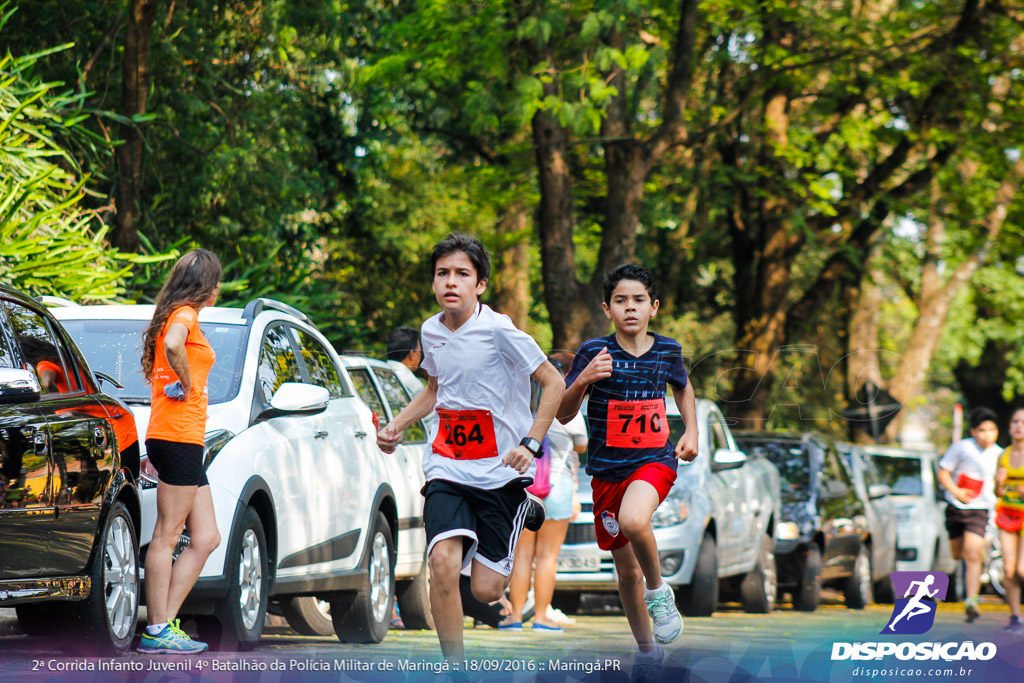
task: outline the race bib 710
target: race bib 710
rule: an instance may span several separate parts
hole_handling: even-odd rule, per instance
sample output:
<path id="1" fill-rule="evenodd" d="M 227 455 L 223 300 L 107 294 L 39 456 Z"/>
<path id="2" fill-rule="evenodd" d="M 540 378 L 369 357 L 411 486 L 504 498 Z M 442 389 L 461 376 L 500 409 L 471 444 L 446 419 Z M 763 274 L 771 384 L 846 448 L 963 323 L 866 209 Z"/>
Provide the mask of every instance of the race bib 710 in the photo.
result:
<path id="1" fill-rule="evenodd" d="M 659 448 L 665 446 L 669 437 L 669 431 L 664 398 L 641 401 L 609 401 L 607 421 L 608 425 L 606 442 L 609 447 L 630 448 Z"/>

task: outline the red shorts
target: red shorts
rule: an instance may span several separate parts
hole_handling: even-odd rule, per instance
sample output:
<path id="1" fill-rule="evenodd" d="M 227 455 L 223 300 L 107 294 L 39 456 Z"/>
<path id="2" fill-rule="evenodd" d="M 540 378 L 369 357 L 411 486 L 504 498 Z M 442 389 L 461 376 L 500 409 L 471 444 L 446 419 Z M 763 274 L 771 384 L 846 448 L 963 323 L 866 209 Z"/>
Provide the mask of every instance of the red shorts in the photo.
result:
<path id="1" fill-rule="evenodd" d="M 596 529 L 596 537 L 599 547 L 603 550 L 615 550 L 630 542 L 620 530 L 618 520 L 619 510 L 624 492 L 633 481 L 644 481 L 652 485 L 658 493 L 659 503 L 665 500 L 677 476 L 676 470 L 660 463 L 649 463 L 638 469 L 626 480 L 619 482 L 610 482 L 597 479 L 592 479 L 594 521 Z"/>

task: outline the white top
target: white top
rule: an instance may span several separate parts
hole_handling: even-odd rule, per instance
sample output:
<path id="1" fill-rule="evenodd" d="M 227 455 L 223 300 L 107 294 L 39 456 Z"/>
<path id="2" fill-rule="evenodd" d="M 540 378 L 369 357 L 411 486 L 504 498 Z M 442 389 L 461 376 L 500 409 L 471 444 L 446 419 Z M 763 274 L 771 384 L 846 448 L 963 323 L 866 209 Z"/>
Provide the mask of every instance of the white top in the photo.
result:
<path id="1" fill-rule="evenodd" d="M 481 303 L 475 314 L 453 333 L 440 322 L 441 312 L 424 322 L 421 329 L 422 358 L 421 367 L 431 376 L 437 378 L 437 409 L 458 410 L 490 410 L 493 419 L 498 456 L 476 460 L 456 460 L 436 454 L 432 447 L 441 422 L 434 418 L 423 460 L 425 480 L 442 479 L 486 489 L 499 488 L 518 477 L 534 477 L 535 465 L 524 475 L 501 463 L 502 458 L 527 436 L 533 423 L 530 407 L 530 376 L 546 360 L 546 356 L 530 336 L 516 328 L 508 316 L 497 313 Z"/>
<path id="2" fill-rule="evenodd" d="M 410 396 L 413 397 L 421 391 L 425 385 L 407 366 L 399 361 L 392 360 L 388 360 L 387 364 L 395 373 L 397 377 Z"/>
<path id="3" fill-rule="evenodd" d="M 952 445 L 938 463 L 940 468 L 951 472 L 954 484 L 958 484 L 959 477 L 963 475 L 983 481 L 982 492 L 968 503 L 963 503 L 954 497 L 948 490 L 945 494 L 946 500 L 952 505 L 961 509 L 977 509 L 990 510 L 995 506 L 994 482 L 998 459 L 1003 449 L 994 444 L 984 450 L 980 449 L 974 437 L 958 441 Z"/>
<path id="4" fill-rule="evenodd" d="M 561 424 L 557 419 L 553 421 L 547 433 L 551 454 L 551 477 L 571 477 L 572 473 L 567 465 L 567 461 L 575 446 L 585 446 L 587 442 L 586 422 L 580 410 L 566 425 Z"/>

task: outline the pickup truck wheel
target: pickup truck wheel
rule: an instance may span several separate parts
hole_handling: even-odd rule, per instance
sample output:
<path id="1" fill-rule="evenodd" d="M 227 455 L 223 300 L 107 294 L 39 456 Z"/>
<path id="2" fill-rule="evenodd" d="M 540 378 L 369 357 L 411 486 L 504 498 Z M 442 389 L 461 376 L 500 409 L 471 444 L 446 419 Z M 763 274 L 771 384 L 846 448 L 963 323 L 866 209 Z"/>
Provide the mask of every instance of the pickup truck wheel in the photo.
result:
<path id="1" fill-rule="evenodd" d="M 886 577 L 874 583 L 873 590 L 874 601 L 878 604 L 893 604 L 895 601 L 895 590 L 891 577 L 887 576 Z"/>
<path id="2" fill-rule="evenodd" d="M 774 609 L 777 597 L 777 575 L 774 552 L 774 542 L 770 535 L 765 534 L 763 538 L 759 555 L 756 565 L 744 578 L 740 587 L 742 607 L 747 613 L 769 613 Z"/>
<path id="3" fill-rule="evenodd" d="M 798 611 L 815 611 L 819 605 L 822 583 L 822 567 L 821 552 L 817 545 L 812 544 L 808 549 L 802 563 L 800 581 L 793 593 L 793 608 Z"/>
<path id="4" fill-rule="evenodd" d="M 89 650 L 104 654 L 116 654 L 126 651 L 135 634 L 139 602 L 138 543 L 134 525 L 125 505 L 118 501 L 110 508 L 91 570 L 92 587 L 87 600 L 68 605 L 66 613 L 70 633 L 84 633 Z"/>
<path id="5" fill-rule="evenodd" d="M 388 522 L 382 513 L 378 511 L 368 544 L 367 555 L 367 574 L 365 583 L 351 600 L 332 601 L 332 619 L 335 633 L 340 642 L 357 643 L 380 643 L 388 632 L 394 599 L 395 589 L 394 564 L 396 559 L 393 540 Z"/>
<path id="6" fill-rule="evenodd" d="M 281 611 L 292 630 L 301 635 L 314 636 L 330 636 L 334 634 L 330 603 L 315 597 L 303 596 L 280 600 Z"/>
<path id="7" fill-rule="evenodd" d="M 862 609 L 872 601 L 872 581 L 870 557 L 866 546 L 862 545 L 854 562 L 853 571 L 850 577 L 846 579 L 844 587 L 845 602 L 847 607 L 853 609 Z"/>
<path id="8" fill-rule="evenodd" d="M 681 587 L 677 593 L 677 605 L 683 614 L 689 616 L 711 616 L 717 606 L 719 594 L 719 583 L 717 563 L 716 543 L 714 538 L 709 534 L 705 534 L 702 540 L 692 581 L 688 586 Z"/>
<path id="9" fill-rule="evenodd" d="M 199 619 L 201 639 L 209 639 L 211 648 L 229 651 L 248 651 L 255 647 L 261 635 L 269 602 L 269 587 L 268 546 L 262 523 L 255 509 L 249 506 L 242 515 L 239 531 L 232 534 L 232 542 L 227 552 L 229 587 L 226 597 L 214 605 L 214 620 Z M 208 633 L 211 620 L 219 623 L 219 633 Z"/>
<path id="10" fill-rule="evenodd" d="M 397 585 L 396 592 L 396 599 L 402 621 L 406 629 L 424 630 L 434 630 L 434 621 L 429 602 L 429 563 L 425 557 L 420 572 L 412 580 L 404 581 Z"/>

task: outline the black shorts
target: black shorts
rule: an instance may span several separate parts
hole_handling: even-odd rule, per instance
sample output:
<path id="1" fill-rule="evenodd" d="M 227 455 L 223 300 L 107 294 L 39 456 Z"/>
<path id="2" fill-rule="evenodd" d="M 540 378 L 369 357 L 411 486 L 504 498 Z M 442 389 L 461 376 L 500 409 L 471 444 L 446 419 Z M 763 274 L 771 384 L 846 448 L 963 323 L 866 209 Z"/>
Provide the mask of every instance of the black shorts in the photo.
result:
<path id="1" fill-rule="evenodd" d="M 963 536 L 965 532 L 971 532 L 984 538 L 989 516 L 988 511 L 983 509 L 961 509 L 949 503 L 945 512 L 945 523 L 950 540 L 954 540 Z"/>
<path id="2" fill-rule="evenodd" d="M 205 486 L 209 484 L 203 464 L 204 446 L 199 444 L 181 443 L 159 439 L 146 439 L 148 458 L 157 471 L 159 480 L 167 484 L 177 486 Z"/>
<path id="3" fill-rule="evenodd" d="M 527 479 L 517 479 L 498 489 L 482 489 L 445 480 L 431 480 L 421 489 L 425 499 L 423 512 L 428 555 L 436 542 L 453 537 L 463 537 L 463 570 L 475 559 L 485 566 L 505 576 L 511 573 L 515 546 L 523 528 L 528 507 L 525 489 L 532 481 Z"/>

